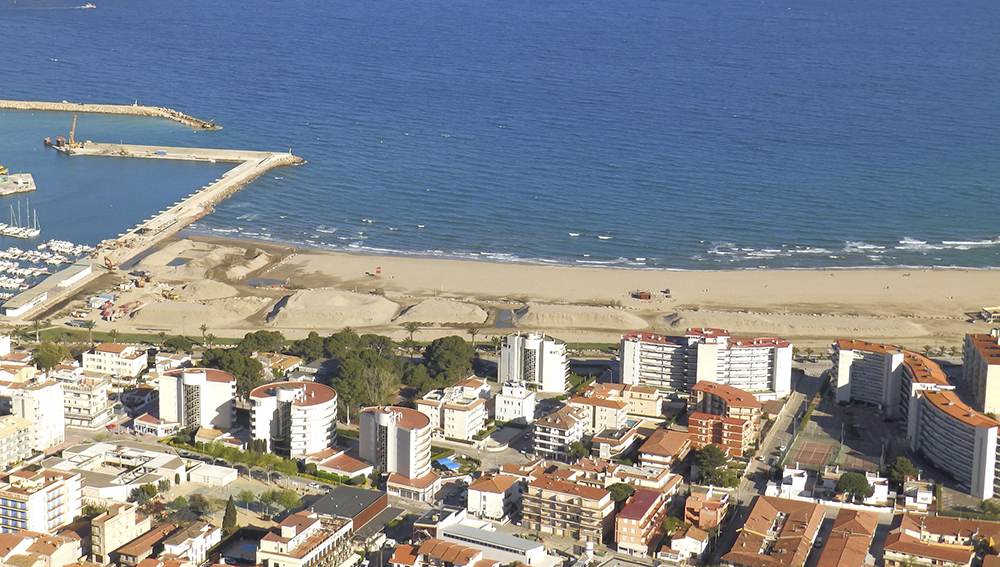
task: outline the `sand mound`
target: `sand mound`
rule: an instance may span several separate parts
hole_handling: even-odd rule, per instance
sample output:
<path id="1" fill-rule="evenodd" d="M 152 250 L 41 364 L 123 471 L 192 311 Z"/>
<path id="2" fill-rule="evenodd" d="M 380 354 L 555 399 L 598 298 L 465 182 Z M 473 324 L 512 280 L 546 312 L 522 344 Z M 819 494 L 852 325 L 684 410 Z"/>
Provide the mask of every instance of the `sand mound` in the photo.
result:
<path id="1" fill-rule="evenodd" d="M 363 327 L 389 323 L 398 311 L 398 305 L 380 296 L 358 294 L 324 289 L 299 291 L 292 295 L 274 318 L 273 325 L 280 328 L 310 328 L 339 329 L 346 326 Z"/>
<path id="2" fill-rule="evenodd" d="M 487 312 L 476 305 L 464 302 L 441 299 L 429 299 L 407 308 L 393 321 L 399 324 L 409 322 L 432 323 L 480 324 L 485 322 L 488 316 Z"/>
<path id="3" fill-rule="evenodd" d="M 533 304 L 514 312 L 513 321 L 517 327 L 538 328 L 596 328 L 640 330 L 648 327 L 647 322 L 636 315 L 611 307 L 596 307 L 586 306 Z"/>
<path id="4" fill-rule="evenodd" d="M 150 270 L 159 279 L 169 281 L 188 281 L 206 279 L 210 272 L 221 273 L 222 277 L 236 280 L 255 270 L 261 269 L 270 262 L 270 256 L 264 252 L 253 247 L 223 246 L 209 243 L 184 240 L 169 245 L 149 255 L 138 264 L 138 268 Z M 179 262 L 184 264 L 169 266 Z"/>
<path id="5" fill-rule="evenodd" d="M 196 332 L 200 325 L 204 323 L 210 327 L 218 327 L 237 323 L 265 308 L 270 301 L 263 298 L 248 297 L 222 299 L 200 303 L 185 301 L 169 301 L 154 303 L 146 306 L 132 317 L 133 325 L 140 327 L 176 329 L 179 333 L 183 328 L 189 334 Z"/>
<path id="6" fill-rule="evenodd" d="M 237 295 L 237 290 L 226 284 L 208 279 L 203 279 L 192 282 L 177 292 L 181 299 L 192 301 L 202 301 L 220 299 L 233 297 Z"/>
<path id="7" fill-rule="evenodd" d="M 743 337 L 754 336 L 776 336 L 869 337 L 891 336 L 895 337 L 922 336 L 926 334 L 926 329 L 914 322 L 896 318 L 859 317 L 834 315 L 774 314 L 695 311 L 680 311 L 661 318 L 660 323 L 667 329 L 681 334 L 689 327 L 713 327 L 726 329 L 735 336 Z"/>

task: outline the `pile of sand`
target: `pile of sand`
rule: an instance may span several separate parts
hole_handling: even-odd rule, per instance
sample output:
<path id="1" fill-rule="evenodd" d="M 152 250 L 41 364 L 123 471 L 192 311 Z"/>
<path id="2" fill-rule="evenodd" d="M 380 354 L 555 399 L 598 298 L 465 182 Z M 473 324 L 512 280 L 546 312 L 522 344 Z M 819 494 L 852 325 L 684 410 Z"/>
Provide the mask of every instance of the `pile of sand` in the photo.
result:
<path id="1" fill-rule="evenodd" d="M 261 250 L 254 248 L 250 248 L 244 252 L 242 258 L 232 263 L 225 271 L 225 277 L 231 280 L 237 280 L 242 279 L 250 273 L 263 268 L 271 262 L 271 257 L 266 253 Z"/>
<path id="2" fill-rule="evenodd" d="M 476 305 L 466 302 L 443 299 L 428 299 L 412 306 L 403 311 L 393 322 L 400 324 L 410 322 L 438 324 L 483 324 L 489 315 L 485 310 Z"/>
<path id="3" fill-rule="evenodd" d="M 661 318 L 661 323 L 666 329 L 681 334 L 689 327 L 710 327 L 727 329 L 734 337 L 771 336 L 813 336 L 837 338 L 848 337 L 892 337 L 923 336 L 928 332 L 922 325 L 900 318 L 859 317 L 835 315 L 774 314 L 698 311 L 685 310 Z"/>
<path id="4" fill-rule="evenodd" d="M 248 273 L 265 267 L 270 261 L 270 256 L 263 251 L 253 247 L 226 246 L 189 240 L 183 240 L 171 244 L 149 255 L 138 264 L 138 268 L 150 270 L 157 279 L 169 281 L 188 281 L 205 279 L 213 272 L 220 273 L 223 277 L 235 280 L 245 277 Z M 184 264 L 173 266 L 167 265 L 183 259 Z"/>
<path id="5" fill-rule="evenodd" d="M 273 326 L 281 328 L 306 328 L 339 329 L 346 326 L 357 327 L 365 327 L 388 324 L 398 312 L 398 305 L 381 296 L 360 294 L 324 289 L 298 291 L 290 297 L 274 318 Z"/>
<path id="6" fill-rule="evenodd" d="M 607 307 L 537 304 L 531 304 L 514 312 L 512 318 L 515 325 L 521 328 L 541 329 L 548 328 L 573 329 L 591 329 L 640 330 L 648 327 L 647 322 L 642 318 L 615 308 Z"/>
<path id="7" fill-rule="evenodd" d="M 154 303 L 146 306 L 132 317 L 132 325 L 139 327 L 171 329 L 176 332 L 185 331 L 189 334 L 196 332 L 202 323 L 212 327 L 219 327 L 238 323 L 266 308 L 269 299 L 254 297 L 220 299 L 201 303 L 186 301 L 166 301 Z"/>
<path id="8" fill-rule="evenodd" d="M 203 279 L 192 282 L 181 289 L 176 290 L 177 294 L 182 300 L 193 301 L 201 301 L 228 298 L 238 295 L 237 290 L 231 286 L 214 280 L 207 279 Z"/>

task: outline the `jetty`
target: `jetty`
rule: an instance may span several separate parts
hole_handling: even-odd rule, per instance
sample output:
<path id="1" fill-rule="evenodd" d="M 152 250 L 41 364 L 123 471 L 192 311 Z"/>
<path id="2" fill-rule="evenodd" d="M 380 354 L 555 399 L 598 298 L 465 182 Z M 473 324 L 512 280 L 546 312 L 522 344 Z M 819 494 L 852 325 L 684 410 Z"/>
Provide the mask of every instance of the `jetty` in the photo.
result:
<path id="1" fill-rule="evenodd" d="M 71 112 L 76 113 L 93 113 L 160 117 L 170 119 L 185 125 L 204 130 L 219 130 L 223 128 L 215 124 L 214 120 L 205 121 L 184 114 L 172 109 L 160 107 L 134 105 L 118 105 L 59 102 L 0 100 L 0 110 L 39 111 Z"/>
<path id="2" fill-rule="evenodd" d="M 22 173 L 20 174 L 0 174 L 0 196 L 5 196 L 20 193 L 35 191 L 36 189 L 35 183 L 31 174 Z"/>
<path id="3" fill-rule="evenodd" d="M 199 161 L 215 163 L 236 163 L 234 167 L 213 182 L 190 194 L 170 207 L 139 223 L 128 231 L 101 243 L 93 254 L 93 260 L 76 263 L 68 269 L 56 273 L 36 286 L 21 293 L 6 301 L 1 308 L 5 318 L 24 320 L 72 296 L 78 290 L 103 272 L 91 270 L 95 266 L 102 266 L 112 271 L 172 236 L 185 227 L 213 211 L 214 206 L 271 169 L 283 166 L 305 164 L 305 160 L 290 153 L 280 153 L 233 150 L 84 142 L 56 149 L 71 156 L 92 156 Z"/>

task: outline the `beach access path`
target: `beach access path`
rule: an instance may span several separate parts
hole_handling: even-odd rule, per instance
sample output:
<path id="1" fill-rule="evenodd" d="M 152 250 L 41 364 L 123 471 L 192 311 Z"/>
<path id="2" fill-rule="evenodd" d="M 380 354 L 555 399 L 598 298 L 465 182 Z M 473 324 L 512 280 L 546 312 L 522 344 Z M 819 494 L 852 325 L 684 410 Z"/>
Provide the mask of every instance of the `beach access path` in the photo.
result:
<path id="1" fill-rule="evenodd" d="M 162 107 L 142 106 L 135 104 L 129 105 L 92 104 L 82 103 L 28 101 L 0 100 L 0 109 L 27 111 L 44 111 L 109 114 L 162 117 L 190 126 L 205 130 L 218 130 L 223 128 L 215 124 L 213 119 L 207 122 L 184 114 L 172 109 Z"/>

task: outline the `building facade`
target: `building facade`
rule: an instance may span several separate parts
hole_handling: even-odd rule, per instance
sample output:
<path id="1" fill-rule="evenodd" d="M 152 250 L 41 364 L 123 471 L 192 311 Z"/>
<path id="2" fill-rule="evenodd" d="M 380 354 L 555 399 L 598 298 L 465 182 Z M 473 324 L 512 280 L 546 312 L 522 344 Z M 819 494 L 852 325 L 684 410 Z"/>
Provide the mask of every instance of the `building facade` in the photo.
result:
<path id="1" fill-rule="evenodd" d="M 696 412 L 689 415 L 688 419 L 689 423 L 688 429 L 694 449 L 700 449 L 713 443 L 729 455 L 738 457 L 746 454 L 756 440 L 756 431 L 751 422 L 744 419 L 725 417 L 718 415 Z"/>
<path id="2" fill-rule="evenodd" d="M 585 425 L 584 430 L 585 435 L 593 435 L 607 429 L 617 430 L 625 428 L 628 416 L 628 403 L 622 399 L 611 394 L 606 394 L 600 389 L 586 389 L 579 394 L 572 397 L 566 402 L 568 406 L 576 409 L 583 417 Z"/>
<path id="3" fill-rule="evenodd" d="M 548 476 L 542 476 L 529 483 L 523 499 L 522 526 L 528 529 L 597 544 L 609 538 L 614 528 L 614 503 L 608 490 L 571 482 Z"/>
<path id="4" fill-rule="evenodd" d="M 82 508 L 82 475 L 72 473 L 65 473 L 43 469 L 39 471 L 19 470 L 0 480 L 0 531 L 5 534 L 25 530 L 46 533 L 52 533 L 71 522 L 80 515 Z"/>
<path id="5" fill-rule="evenodd" d="M 390 494 L 422 501 L 428 501 L 440 485 L 440 479 L 431 469 L 430 459 L 432 426 L 429 418 L 417 410 L 399 407 L 388 406 L 367 408 L 361 411 L 359 419 L 359 453 L 362 460 L 373 464 L 377 472 L 388 473 L 387 488 Z"/>
<path id="6" fill-rule="evenodd" d="M 637 490 L 625 506 L 616 516 L 615 541 L 619 552 L 637 556 L 654 556 L 663 540 L 665 533 L 662 523 L 667 512 L 668 500 L 662 492 L 647 490 Z"/>
<path id="7" fill-rule="evenodd" d="M 108 377 L 99 373 L 85 372 L 82 368 L 68 367 L 56 368 L 49 376 L 57 380 L 62 384 L 63 394 L 65 426 L 86 429 L 97 429 L 105 426 L 113 419 L 113 405 L 107 396 L 112 382 Z"/>
<path id="8" fill-rule="evenodd" d="M 337 567 L 342 564 L 354 553 L 352 523 L 350 519 L 323 515 L 305 510 L 289 516 L 261 539 L 256 554 L 256 564 L 265 567 Z"/>
<path id="9" fill-rule="evenodd" d="M 32 455 L 32 445 L 31 424 L 28 420 L 12 415 L 0 416 L 0 468 L 5 468 L 9 465 L 23 461 Z"/>
<path id="10" fill-rule="evenodd" d="M 902 373 L 903 350 L 891 345 L 855 340 L 838 340 L 832 346 L 834 351 L 832 375 L 838 402 L 860 401 L 866 403 L 876 405 L 889 415 L 895 415 L 899 401 L 900 380 Z"/>
<path id="11" fill-rule="evenodd" d="M 811 502 L 764 496 L 757 496 L 746 517 L 745 523 L 730 552 L 722 557 L 722 564 L 738 567 L 798 567 L 804 565 L 815 542 L 824 516 L 825 506 Z"/>
<path id="12" fill-rule="evenodd" d="M 337 437 L 338 394 L 335 390 L 327 386 L 311 382 L 279 382 L 258 387 L 250 393 L 252 435 L 254 439 L 267 440 L 270 451 L 285 458 L 303 459 L 310 454 L 321 452 L 335 445 Z"/>
<path id="13" fill-rule="evenodd" d="M 520 513 L 522 496 L 520 483 L 518 477 L 502 474 L 485 474 L 468 485 L 467 510 L 470 515 L 482 519 L 504 522 Z"/>
<path id="14" fill-rule="evenodd" d="M 563 407 L 543 417 L 536 421 L 532 434 L 534 453 L 541 458 L 562 461 L 569 461 L 570 444 L 581 441 L 587 430 L 588 422 L 586 414 L 582 411 L 571 406 L 563 406 Z"/>
<path id="15" fill-rule="evenodd" d="M 967 334 L 964 339 L 963 350 L 963 381 L 967 384 L 973 399 L 973 404 L 979 411 L 997 414 L 1000 410 L 1000 341 L 1000 327 L 987 334 Z"/>
<path id="16" fill-rule="evenodd" d="M 82 355 L 83 370 L 97 372 L 117 377 L 133 378 L 143 372 L 148 367 L 148 355 L 145 350 L 135 346 L 107 343 L 101 343 Z"/>
<path id="17" fill-rule="evenodd" d="M 122 546 L 148 532 L 151 528 L 151 518 L 137 514 L 138 507 L 131 503 L 115 503 L 110 505 L 106 511 L 91 520 L 92 557 L 94 562 L 103 565 L 111 564 L 111 553 Z"/>
<path id="18" fill-rule="evenodd" d="M 235 414 L 236 380 L 234 376 L 221 370 L 202 368 L 187 368 L 168 372 L 159 377 L 159 417 L 161 421 L 178 424 L 183 428 L 193 427 L 230 430 L 235 422 Z"/>
<path id="19" fill-rule="evenodd" d="M 421 399 L 416 401 L 416 409 L 429 417 L 436 432 L 442 437 L 467 440 L 484 429 L 488 418 L 487 403 L 490 393 L 489 387 L 484 379 L 469 379 L 460 381 L 451 387 L 430 391 Z"/>
<path id="20" fill-rule="evenodd" d="M 55 380 L 44 381 L 18 385 L 12 392 L 12 414 L 30 421 L 31 449 L 42 452 L 65 441 L 65 420 L 64 393 L 61 384 Z"/>
<path id="21" fill-rule="evenodd" d="M 524 335 L 518 334 L 506 335 L 502 345 L 498 373 L 500 383 L 511 381 L 523 382 L 531 389 L 544 392 L 561 393 L 565 392 L 568 386 L 569 365 L 564 344 L 542 334 L 534 333 Z"/>
<path id="22" fill-rule="evenodd" d="M 711 487 L 706 490 L 693 490 L 686 500 L 684 511 L 684 521 L 703 530 L 708 530 L 720 525 L 726 514 L 729 506 L 729 493 L 715 490 Z"/>
<path id="23" fill-rule="evenodd" d="M 534 390 L 529 389 L 523 381 L 507 381 L 502 384 L 500 392 L 496 394 L 494 400 L 495 420 L 502 422 L 510 422 L 524 424 L 528 424 L 534 421 L 535 417 L 536 394 Z"/>

